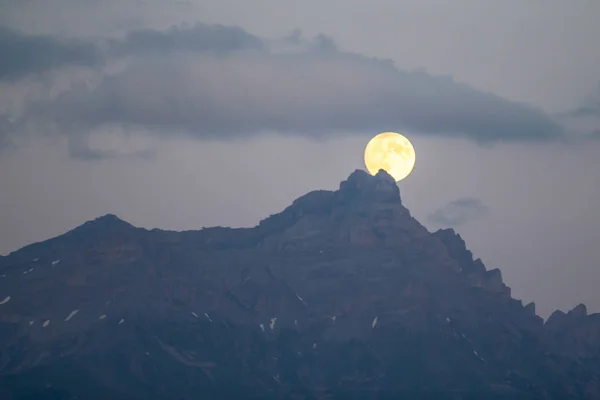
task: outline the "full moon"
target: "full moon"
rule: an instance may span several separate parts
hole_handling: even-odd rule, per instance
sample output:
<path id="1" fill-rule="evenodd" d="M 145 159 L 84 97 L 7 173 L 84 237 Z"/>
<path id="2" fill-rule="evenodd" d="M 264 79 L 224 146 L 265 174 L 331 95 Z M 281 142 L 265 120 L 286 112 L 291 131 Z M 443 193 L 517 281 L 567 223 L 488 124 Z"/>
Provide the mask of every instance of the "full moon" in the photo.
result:
<path id="1" fill-rule="evenodd" d="M 414 148 L 408 139 L 399 133 L 391 132 L 384 132 L 377 135 L 370 140 L 365 148 L 364 157 L 365 165 L 368 171 L 371 175 L 375 175 L 380 169 L 384 170 L 395 179 L 396 182 L 403 180 L 411 173 L 414 167 L 416 158 Z"/>

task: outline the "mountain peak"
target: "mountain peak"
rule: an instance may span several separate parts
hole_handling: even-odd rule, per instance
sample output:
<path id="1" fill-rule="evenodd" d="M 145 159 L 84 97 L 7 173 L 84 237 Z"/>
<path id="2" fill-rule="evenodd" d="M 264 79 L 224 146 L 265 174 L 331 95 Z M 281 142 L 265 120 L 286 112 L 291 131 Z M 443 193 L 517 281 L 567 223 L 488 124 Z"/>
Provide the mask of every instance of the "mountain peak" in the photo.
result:
<path id="1" fill-rule="evenodd" d="M 357 169 L 344 181 L 340 183 L 339 192 L 340 196 L 357 196 L 366 199 L 387 202 L 401 202 L 400 193 L 397 183 L 388 173 L 381 169 L 376 175 L 372 176 L 366 171 Z"/>
<path id="2" fill-rule="evenodd" d="M 119 218 L 117 215 L 109 213 L 95 219 L 87 222 L 81 226 L 89 225 L 93 225 L 97 227 L 113 228 L 116 227 L 132 227 L 132 225 L 125 221 Z"/>
<path id="3" fill-rule="evenodd" d="M 87 235 L 92 234 L 92 235 L 103 234 L 107 232 L 121 232 L 133 229 L 135 229 L 135 227 L 129 223 L 121 219 L 117 216 L 113 214 L 107 214 L 105 215 L 86 222 L 68 233 L 74 234 L 83 234 Z"/>

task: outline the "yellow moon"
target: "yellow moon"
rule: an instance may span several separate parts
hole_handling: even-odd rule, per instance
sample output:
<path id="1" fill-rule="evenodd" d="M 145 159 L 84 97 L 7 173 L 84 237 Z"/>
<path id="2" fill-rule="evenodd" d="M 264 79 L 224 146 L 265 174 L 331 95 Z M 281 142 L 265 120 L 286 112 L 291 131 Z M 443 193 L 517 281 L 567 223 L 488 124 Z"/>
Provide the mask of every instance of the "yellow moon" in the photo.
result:
<path id="1" fill-rule="evenodd" d="M 370 140 L 365 148 L 364 157 L 365 165 L 368 171 L 371 175 L 375 175 L 380 169 L 384 170 L 395 179 L 396 182 L 403 180 L 412 172 L 416 161 L 414 148 L 408 139 L 399 133 L 391 132 L 384 132 L 377 135 Z"/>

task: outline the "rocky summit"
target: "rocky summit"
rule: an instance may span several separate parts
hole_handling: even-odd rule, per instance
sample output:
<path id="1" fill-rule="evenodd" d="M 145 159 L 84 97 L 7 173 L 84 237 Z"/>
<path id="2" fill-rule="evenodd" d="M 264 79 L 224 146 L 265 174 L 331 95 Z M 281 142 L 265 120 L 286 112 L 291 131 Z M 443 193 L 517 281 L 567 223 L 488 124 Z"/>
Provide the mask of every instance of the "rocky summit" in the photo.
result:
<path id="1" fill-rule="evenodd" d="M 460 236 L 450 229 L 431 233 L 416 220 L 402 204 L 397 184 L 383 171 L 374 176 L 358 169 L 335 191 L 314 191 L 298 199 L 280 213 L 270 216 L 253 228 L 235 229 L 218 227 L 182 232 L 139 229 L 112 215 L 103 216 L 54 239 L 30 245 L 0 259 L 0 399 L 15 399 L 175 399 L 600 399 L 600 314 L 589 315 L 583 304 L 566 313 L 557 311 L 545 322 L 535 314 L 535 306 L 513 298 L 498 269 L 489 269 L 469 252 Z"/>

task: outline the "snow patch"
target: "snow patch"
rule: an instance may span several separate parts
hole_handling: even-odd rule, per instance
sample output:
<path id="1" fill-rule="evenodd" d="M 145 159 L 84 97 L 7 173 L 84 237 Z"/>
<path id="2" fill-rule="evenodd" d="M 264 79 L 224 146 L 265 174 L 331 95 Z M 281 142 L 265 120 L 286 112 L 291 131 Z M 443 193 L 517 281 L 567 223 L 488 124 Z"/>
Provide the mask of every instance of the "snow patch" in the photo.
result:
<path id="1" fill-rule="evenodd" d="M 273 317 L 275 318 L 271 318 L 269 326 L 270 329 L 273 330 L 275 326 L 277 319 L 277 317 Z"/>
<path id="2" fill-rule="evenodd" d="M 200 318 L 198 316 L 195 312 L 191 312 L 191 314 L 196 318 Z"/>
<path id="3" fill-rule="evenodd" d="M 105 319 L 107 317 L 106 314 L 101 314 L 103 315 L 100 315 L 98 319 L 101 320 Z"/>
<path id="4" fill-rule="evenodd" d="M 76 309 L 72 311 L 64 320 L 66 322 L 67 322 L 76 315 L 79 311 L 80 310 Z"/>
<path id="5" fill-rule="evenodd" d="M 29 321 L 29 326 L 32 326 L 35 322 L 36 321 Z"/>
<path id="6" fill-rule="evenodd" d="M 209 321 L 212 322 L 213 322 L 210 316 L 206 313 L 204 313 L 204 314 Z"/>
<path id="7" fill-rule="evenodd" d="M 7 303 L 11 300 L 11 296 L 9 296 L 5 297 L 1 302 L 0 300 L 0 305 L 6 304 Z"/>
<path id="8" fill-rule="evenodd" d="M 59 260 L 54 260 L 56 261 L 52 261 L 52 266 L 53 266 L 59 263 L 61 261 Z"/>
<path id="9" fill-rule="evenodd" d="M 372 322 L 372 328 L 376 328 L 374 327 L 376 326 L 378 321 L 378 317 L 376 316 Z"/>
<path id="10" fill-rule="evenodd" d="M 296 297 L 306 306 L 307 306 L 306 302 L 304 300 L 300 295 L 296 293 Z"/>
<path id="11" fill-rule="evenodd" d="M 118 323 L 118 325 L 120 325 L 125 322 L 125 319 L 121 319 Z"/>
<path id="12" fill-rule="evenodd" d="M 445 318 L 446 322 L 451 322 L 452 320 L 448 317 Z"/>
<path id="13" fill-rule="evenodd" d="M 263 324 L 261 323 L 259 326 L 262 331 L 265 332 L 265 329 Z"/>
<path id="14" fill-rule="evenodd" d="M 50 320 L 46 320 L 42 325 L 43 328 L 45 328 L 50 324 Z"/>

